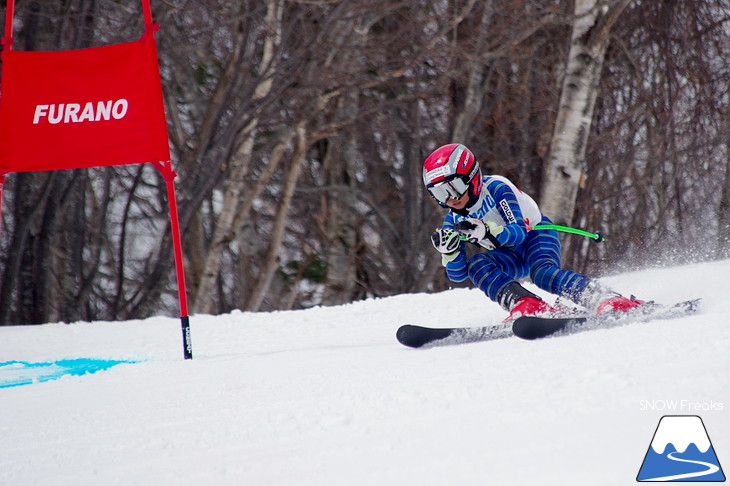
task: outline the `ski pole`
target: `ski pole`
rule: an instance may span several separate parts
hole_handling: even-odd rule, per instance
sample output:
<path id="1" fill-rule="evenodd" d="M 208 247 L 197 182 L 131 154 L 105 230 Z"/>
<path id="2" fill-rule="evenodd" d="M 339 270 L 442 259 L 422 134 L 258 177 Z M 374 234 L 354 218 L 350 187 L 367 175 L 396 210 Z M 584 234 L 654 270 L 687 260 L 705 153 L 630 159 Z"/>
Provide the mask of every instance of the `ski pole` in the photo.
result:
<path id="1" fill-rule="evenodd" d="M 537 225 L 533 227 L 528 227 L 528 229 L 537 230 L 553 230 L 575 234 L 591 238 L 595 242 L 601 242 L 605 241 L 605 237 L 599 233 L 594 233 L 579 229 L 575 228 L 558 225 Z"/>
<path id="2" fill-rule="evenodd" d="M 605 237 L 600 233 L 596 232 L 596 233 L 589 232 L 584 230 L 575 228 L 551 224 L 549 225 L 545 225 L 527 226 L 527 230 L 553 230 L 575 234 L 591 238 L 593 242 L 599 243 L 605 241 Z M 460 235 L 460 239 L 463 241 L 469 241 L 468 237 Z"/>

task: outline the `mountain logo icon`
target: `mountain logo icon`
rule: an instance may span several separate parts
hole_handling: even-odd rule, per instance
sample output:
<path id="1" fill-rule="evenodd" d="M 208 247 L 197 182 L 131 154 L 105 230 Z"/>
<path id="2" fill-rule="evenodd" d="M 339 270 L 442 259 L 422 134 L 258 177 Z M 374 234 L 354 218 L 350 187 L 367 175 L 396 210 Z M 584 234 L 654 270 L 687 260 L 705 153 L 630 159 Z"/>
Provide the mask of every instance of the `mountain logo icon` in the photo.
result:
<path id="1" fill-rule="evenodd" d="M 636 480 L 640 482 L 667 482 L 671 481 L 714 482 L 722 482 L 726 479 L 702 420 L 699 416 L 663 416 L 660 420 L 644 459 Z"/>

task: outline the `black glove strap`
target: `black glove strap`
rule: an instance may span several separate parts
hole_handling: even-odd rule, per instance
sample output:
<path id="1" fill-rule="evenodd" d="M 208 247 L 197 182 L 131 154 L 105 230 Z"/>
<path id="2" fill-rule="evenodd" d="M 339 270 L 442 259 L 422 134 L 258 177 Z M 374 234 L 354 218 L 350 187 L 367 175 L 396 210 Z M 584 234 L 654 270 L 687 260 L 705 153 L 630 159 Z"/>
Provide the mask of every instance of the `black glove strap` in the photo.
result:
<path id="1" fill-rule="evenodd" d="M 491 234 L 491 233 L 487 227 L 486 237 L 495 247 L 496 248 L 501 248 L 502 246 L 495 236 Z"/>

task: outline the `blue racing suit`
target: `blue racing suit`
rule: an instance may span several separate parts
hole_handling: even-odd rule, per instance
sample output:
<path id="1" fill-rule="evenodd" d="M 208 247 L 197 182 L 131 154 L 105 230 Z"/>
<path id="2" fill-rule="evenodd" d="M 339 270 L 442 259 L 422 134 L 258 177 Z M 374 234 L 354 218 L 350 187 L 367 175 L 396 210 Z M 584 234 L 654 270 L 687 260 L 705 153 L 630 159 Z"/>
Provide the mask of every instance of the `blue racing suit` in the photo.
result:
<path id="1" fill-rule="evenodd" d="M 467 208 L 468 216 L 458 214 L 452 210 L 447 213 L 442 227 L 454 229 L 455 223 L 472 217 L 503 226 L 504 230 L 495 236 L 501 247 L 497 248 L 488 240 L 483 240 L 478 243 L 490 251 L 474 254 L 467 262 L 465 247 L 466 243 L 462 242 L 458 257 L 446 264 L 446 274 L 451 281 L 462 282 L 468 278 L 492 300 L 497 302 L 499 292 L 512 282 L 529 276 L 534 284 L 541 289 L 577 301 L 581 293 L 590 281 L 589 277 L 571 270 L 561 269 L 561 247 L 557 232 L 553 230 L 530 230 L 538 224 L 551 224 L 550 219 L 542 215 L 537 205 L 531 197 L 514 186 L 508 179 L 498 176 L 485 176 L 477 203 Z"/>

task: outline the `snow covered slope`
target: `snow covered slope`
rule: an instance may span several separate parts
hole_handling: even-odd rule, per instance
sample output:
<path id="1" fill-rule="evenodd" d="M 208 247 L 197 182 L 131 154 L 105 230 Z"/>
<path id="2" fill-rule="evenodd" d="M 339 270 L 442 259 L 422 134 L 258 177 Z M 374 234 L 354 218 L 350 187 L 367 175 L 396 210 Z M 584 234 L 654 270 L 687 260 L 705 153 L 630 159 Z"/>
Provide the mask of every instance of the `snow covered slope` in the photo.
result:
<path id="1" fill-rule="evenodd" d="M 92 374 L 0 389 L 0 485 L 342 485 L 632 485 L 662 415 L 701 415 L 721 464 L 730 467 L 730 301 L 727 282 L 730 260 L 639 272 L 606 279 L 616 290 L 665 303 L 702 296 L 705 303 L 700 315 L 531 342 L 515 339 L 418 350 L 401 347 L 393 336 L 403 322 L 430 325 L 481 325 L 499 321 L 505 313 L 475 290 L 459 289 L 433 295 L 415 294 L 302 311 L 191 317 L 194 361 L 183 361 L 179 320 L 159 317 L 140 321 L 61 324 L 0 328 L 0 361 L 47 362 L 71 357 L 139 361 Z"/>

